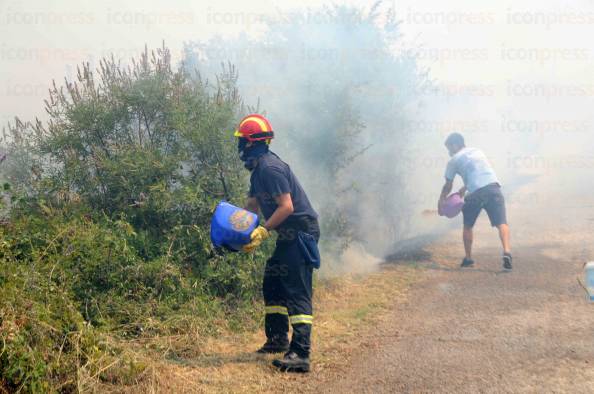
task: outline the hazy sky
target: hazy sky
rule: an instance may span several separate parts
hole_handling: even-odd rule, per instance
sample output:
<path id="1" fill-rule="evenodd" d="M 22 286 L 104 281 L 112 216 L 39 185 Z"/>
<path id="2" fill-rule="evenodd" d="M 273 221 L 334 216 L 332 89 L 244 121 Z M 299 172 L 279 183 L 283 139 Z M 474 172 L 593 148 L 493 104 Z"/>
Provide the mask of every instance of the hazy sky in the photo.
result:
<path id="1" fill-rule="evenodd" d="M 384 7 L 395 6 L 402 25 L 405 46 L 419 50 L 419 61 L 430 68 L 432 77 L 443 87 L 429 104 L 434 106 L 433 116 L 441 119 L 444 135 L 452 123 L 479 119 L 490 130 L 544 134 L 550 128 L 567 129 L 570 136 L 591 134 L 594 118 L 590 109 L 594 92 L 594 39 L 594 1 L 512 1 L 502 2 L 469 0 L 439 1 L 384 1 Z M 216 2 L 177 0 L 162 1 L 146 0 L 107 0 L 99 2 L 90 0 L 20 1 L 0 0 L 0 121 L 4 122 L 16 115 L 26 118 L 41 114 L 49 83 L 54 78 L 73 77 L 77 63 L 84 61 L 96 62 L 102 56 L 113 53 L 125 61 L 142 50 L 145 43 L 152 47 L 159 46 L 164 39 L 177 57 L 185 41 L 204 39 L 215 35 L 262 34 L 264 17 L 282 14 L 290 18 L 290 12 L 298 7 L 315 7 L 326 3 L 312 0 L 254 0 L 249 2 L 222 0 Z M 344 2 L 369 7 L 373 2 L 352 0 Z M 559 145 L 557 139 L 549 139 L 554 147 Z"/>
<path id="2" fill-rule="evenodd" d="M 0 94 L 1 112 L 4 117 L 14 114 L 29 115 L 37 111 L 36 101 L 45 95 L 44 90 L 50 80 L 72 74 L 72 67 L 81 61 L 96 59 L 105 54 L 113 53 L 125 59 L 137 53 L 145 43 L 154 48 L 163 40 L 177 53 L 184 41 L 202 39 L 215 34 L 237 34 L 241 32 L 256 34 L 262 30 L 261 16 L 289 13 L 297 7 L 317 6 L 326 2 L 307 0 L 254 0 L 249 2 L 222 0 L 216 2 L 176 0 L 163 1 L 145 0 L 94 1 L 76 0 L 20 1 L 0 0 L 0 72 L 2 84 Z M 408 1 L 385 1 L 386 6 L 395 4 L 408 42 L 425 46 L 420 56 L 427 64 L 431 64 L 433 75 L 445 82 L 492 84 L 518 77 L 583 81 L 590 78 L 588 71 L 594 55 L 592 36 L 594 21 L 594 1 L 524 1 L 520 2 L 466 1 Z M 345 3 L 369 6 L 373 2 L 352 0 Z M 523 48 L 525 53 L 519 53 L 515 48 Z M 528 49 L 541 50 L 530 54 Z"/>

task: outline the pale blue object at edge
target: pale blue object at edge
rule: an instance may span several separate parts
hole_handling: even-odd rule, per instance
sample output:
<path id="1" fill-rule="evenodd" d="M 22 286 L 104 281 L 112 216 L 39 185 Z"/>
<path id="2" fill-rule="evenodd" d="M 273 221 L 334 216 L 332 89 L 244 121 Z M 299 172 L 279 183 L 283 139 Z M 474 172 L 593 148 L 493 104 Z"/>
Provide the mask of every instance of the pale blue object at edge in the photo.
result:
<path id="1" fill-rule="evenodd" d="M 586 264 L 585 269 L 586 286 L 589 296 L 590 301 L 594 301 L 594 262 L 590 262 Z"/>

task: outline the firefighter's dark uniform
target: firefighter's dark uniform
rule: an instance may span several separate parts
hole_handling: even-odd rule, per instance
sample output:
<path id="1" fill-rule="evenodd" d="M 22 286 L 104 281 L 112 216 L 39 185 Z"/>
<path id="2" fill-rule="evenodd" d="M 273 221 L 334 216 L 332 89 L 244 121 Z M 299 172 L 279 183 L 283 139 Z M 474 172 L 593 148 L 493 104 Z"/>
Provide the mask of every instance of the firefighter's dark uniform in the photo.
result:
<path id="1" fill-rule="evenodd" d="M 299 231 L 310 234 L 319 240 L 320 233 L 317 216 L 300 184 L 288 165 L 271 151 L 261 156 L 256 167 L 251 174 L 250 197 L 255 197 L 265 218 L 269 218 L 277 208 L 275 197 L 282 194 L 290 193 L 295 211 L 276 229 L 278 236 L 276 247 L 273 254 L 266 264 L 263 285 L 263 294 L 265 302 L 265 332 L 269 340 L 285 340 L 289 330 L 289 322 L 293 328 L 293 336 L 289 348 L 301 357 L 309 357 L 312 320 L 312 265 L 306 262 L 297 243 L 297 235 Z"/>

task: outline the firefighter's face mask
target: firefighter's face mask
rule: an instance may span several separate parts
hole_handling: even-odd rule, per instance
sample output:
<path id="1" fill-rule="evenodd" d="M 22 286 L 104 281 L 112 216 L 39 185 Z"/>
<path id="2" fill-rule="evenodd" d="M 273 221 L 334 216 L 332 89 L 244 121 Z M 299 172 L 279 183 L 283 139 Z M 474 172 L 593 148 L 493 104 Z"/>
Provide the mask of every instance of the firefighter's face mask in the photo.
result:
<path id="1" fill-rule="evenodd" d="M 238 153 L 240 158 L 244 163 L 244 167 L 250 171 L 251 171 L 256 167 L 257 163 L 259 157 L 268 151 L 268 145 L 265 143 L 256 142 L 251 144 L 246 138 L 238 138 Z"/>
<path id="2" fill-rule="evenodd" d="M 246 138 L 238 138 L 238 146 L 237 144 L 238 152 L 239 156 L 242 161 L 244 161 L 246 149 L 249 142 Z"/>

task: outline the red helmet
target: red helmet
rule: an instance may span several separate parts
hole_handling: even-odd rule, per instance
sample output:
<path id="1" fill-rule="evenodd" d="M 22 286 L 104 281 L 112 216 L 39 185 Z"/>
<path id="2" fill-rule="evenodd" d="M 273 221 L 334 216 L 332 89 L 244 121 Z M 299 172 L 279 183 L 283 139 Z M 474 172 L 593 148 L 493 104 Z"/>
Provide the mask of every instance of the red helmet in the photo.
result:
<path id="1" fill-rule="evenodd" d="M 264 117 L 258 114 L 250 114 L 242 119 L 237 130 L 235 131 L 234 136 L 240 138 L 246 138 L 249 142 L 262 141 L 270 141 L 274 136 L 270 122 Z"/>

